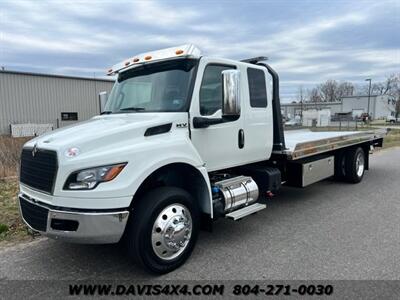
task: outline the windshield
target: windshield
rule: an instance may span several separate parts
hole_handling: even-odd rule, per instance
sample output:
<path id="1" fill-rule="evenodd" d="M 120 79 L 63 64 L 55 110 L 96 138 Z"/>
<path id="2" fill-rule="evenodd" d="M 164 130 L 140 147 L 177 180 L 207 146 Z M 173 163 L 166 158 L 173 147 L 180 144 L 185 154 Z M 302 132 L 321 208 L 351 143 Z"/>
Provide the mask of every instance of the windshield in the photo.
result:
<path id="1" fill-rule="evenodd" d="M 190 103 L 191 89 L 194 77 L 197 60 L 189 59 L 181 59 L 172 61 L 155 63 L 147 65 L 142 65 L 131 70 L 121 73 L 111 92 L 105 108 L 105 113 L 148 112 L 178 112 L 187 111 Z"/>

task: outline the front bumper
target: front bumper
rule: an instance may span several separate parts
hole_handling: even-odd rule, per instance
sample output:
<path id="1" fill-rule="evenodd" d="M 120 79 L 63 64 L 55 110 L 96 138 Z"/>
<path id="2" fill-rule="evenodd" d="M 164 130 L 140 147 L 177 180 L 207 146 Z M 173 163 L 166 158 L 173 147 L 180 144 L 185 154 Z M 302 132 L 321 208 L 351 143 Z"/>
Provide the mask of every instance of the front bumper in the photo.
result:
<path id="1" fill-rule="evenodd" d="M 74 243 L 95 244 L 117 243 L 121 238 L 125 229 L 129 214 L 129 210 L 107 211 L 80 211 L 76 209 L 72 210 L 65 208 L 55 208 L 45 204 L 39 203 L 25 194 L 19 193 L 19 199 L 20 213 L 24 222 L 33 230 L 51 238 Z"/>

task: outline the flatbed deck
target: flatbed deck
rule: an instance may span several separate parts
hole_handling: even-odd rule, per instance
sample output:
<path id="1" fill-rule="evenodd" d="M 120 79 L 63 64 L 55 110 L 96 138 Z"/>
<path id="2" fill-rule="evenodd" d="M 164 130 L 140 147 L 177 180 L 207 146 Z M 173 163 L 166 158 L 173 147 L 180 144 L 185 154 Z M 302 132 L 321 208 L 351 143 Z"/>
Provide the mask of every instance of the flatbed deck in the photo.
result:
<path id="1" fill-rule="evenodd" d="M 387 130 L 385 129 L 362 131 L 338 131 L 314 132 L 307 129 L 302 129 L 298 130 L 293 130 L 285 131 L 285 136 L 286 150 L 274 152 L 274 154 L 285 155 L 290 160 L 295 160 L 346 147 L 367 142 L 377 142 L 387 134 Z"/>

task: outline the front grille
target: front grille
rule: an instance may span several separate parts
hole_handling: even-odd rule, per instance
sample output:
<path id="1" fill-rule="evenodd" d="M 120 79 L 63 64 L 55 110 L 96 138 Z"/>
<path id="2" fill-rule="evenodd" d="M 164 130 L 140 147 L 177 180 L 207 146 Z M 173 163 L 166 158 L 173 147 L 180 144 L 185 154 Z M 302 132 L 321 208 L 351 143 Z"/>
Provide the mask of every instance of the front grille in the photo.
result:
<path id="1" fill-rule="evenodd" d="M 42 207 L 31 203 L 27 201 L 20 197 L 19 200 L 20 202 L 21 212 L 24 219 L 32 228 L 36 230 L 45 232 L 47 227 L 47 225 L 48 209 Z"/>
<path id="2" fill-rule="evenodd" d="M 54 183 L 56 176 L 58 164 L 57 163 L 57 152 L 48 150 L 37 149 L 33 156 L 33 153 L 32 149 L 23 149 L 21 156 L 20 181 L 25 184 L 33 188 L 44 191 L 48 193 L 52 193 Z"/>

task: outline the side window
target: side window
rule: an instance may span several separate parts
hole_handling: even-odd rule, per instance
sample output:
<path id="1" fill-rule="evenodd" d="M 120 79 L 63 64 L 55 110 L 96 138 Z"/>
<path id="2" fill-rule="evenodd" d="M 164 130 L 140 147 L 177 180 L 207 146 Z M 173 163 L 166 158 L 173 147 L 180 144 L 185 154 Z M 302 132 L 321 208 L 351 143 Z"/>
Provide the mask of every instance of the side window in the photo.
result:
<path id="1" fill-rule="evenodd" d="M 263 71 L 258 69 L 248 68 L 247 71 L 249 88 L 250 100 L 250 106 L 253 107 L 267 107 L 267 99 L 266 86 L 265 75 Z"/>
<path id="2" fill-rule="evenodd" d="M 218 65 L 208 65 L 204 71 L 202 82 L 200 89 L 199 101 L 200 107 L 200 111 L 201 115 L 212 115 L 218 110 L 222 108 L 222 77 L 221 72 L 228 69 L 234 69 L 234 67 Z"/>

